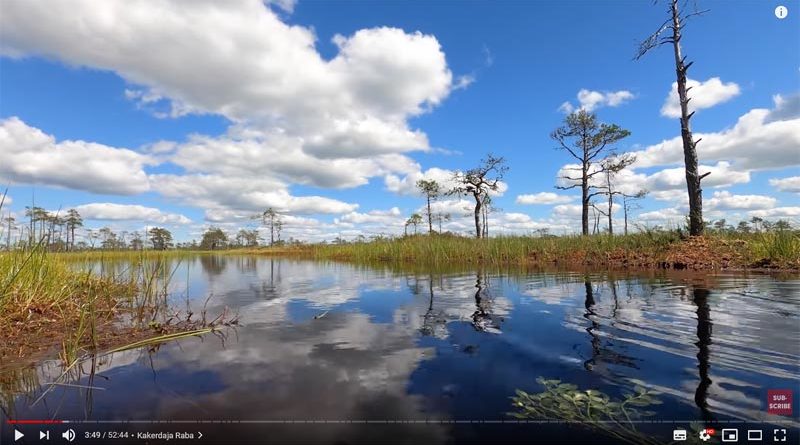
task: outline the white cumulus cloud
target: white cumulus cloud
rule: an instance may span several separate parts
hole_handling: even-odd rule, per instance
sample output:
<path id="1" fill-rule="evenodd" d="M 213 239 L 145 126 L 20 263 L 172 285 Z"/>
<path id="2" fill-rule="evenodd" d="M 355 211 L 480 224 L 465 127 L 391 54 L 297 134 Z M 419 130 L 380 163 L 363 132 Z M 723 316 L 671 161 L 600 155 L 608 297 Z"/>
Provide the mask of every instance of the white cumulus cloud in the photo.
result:
<path id="1" fill-rule="evenodd" d="M 800 193 L 800 176 L 793 176 L 795 177 L 779 178 L 773 178 L 769 180 L 769 184 L 779 191 L 785 192 L 796 193 Z"/>
<path id="2" fill-rule="evenodd" d="M 687 95 L 691 98 L 688 108 L 690 112 L 695 110 L 706 109 L 727 101 L 740 94 L 740 87 L 734 82 L 725 83 L 721 81 L 719 77 L 713 77 L 703 82 L 690 79 L 687 80 L 687 87 L 691 87 Z M 673 82 L 670 92 L 661 110 L 661 114 L 666 117 L 677 118 L 681 117 L 681 112 L 677 88 L 677 82 Z"/>
<path id="3" fill-rule="evenodd" d="M 264 179 L 229 176 L 196 174 L 183 175 L 157 174 L 150 177 L 154 190 L 167 197 L 188 205 L 205 209 L 210 220 L 217 221 L 238 215 L 254 214 L 270 207 L 280 212 L 303 214 L 336 214 L 354 211 L 359 205 L 320 196 L 292 196 L 284 183 L 268 178 Z"/>
<path id="4" fill-rule="evenodd" d="M 388 210 L 373 210 L 366 213 L 351 212 L 343 215 L 339 218 L 335 219 L 335 223 L 344 222 L 342 223 L 361 224 L 367 223 L 380 224 L 386 226 L 399 226 L 401 227 L 405 220 L 401 213 L 399 208 L 394 207 Z"/>
<path id="5" fill-rule="evenodd" d="M 110 203 L 92 203 L 81 205 L 74 207 L 81 215 L 84 219 L 116 221 L 137 221 L 150 222 L 162 224 L 188 224 L 192 221 L 185 216 L 180 214 L 164 212 L 156 208 L 142 206 L 140 205 L 129 205 Z"/>
<path id="6" fill-rule="evenodd" d="M 582 109 L 590 112 L 594 110 L 605 106 L 616 107 L 621 105 L 635 98 L 635 96 L 631 91 L 623 90 L 612 92 L 603 92 L 585 89 L 581 89 L 577 95 L 578 103 L 577 107 L 568 101 L 561 104 L 558 111 L 568 114 L 578 109 Z"/>
<path id="7" fill-rule="evenodd" d="M 715 191 L 710 199 L 706 200 L 704 207 L 710 210 L 748 210 L 769 209 L 774 207 L 777 203 L 777 199 L 768 196 L 760 195 L 735 195 L 727 191 Z"/>
<path id="8" fill-rule="evenodd" d="M 751 216 L 755 216 L 767 219 L 788 219 L 796 221 L 800 220 L 800 207 L 796 206 L 787 206 L 785 207 L 776 207 L 771 209 L 750 211 L 748 214 Z"/>
<path id="9" fill-rule="evenodd" d="M 795 101 L 794 97 L 785 100 L 780 96 L 774 96 L 775 105 L 773 109 L 753 109 L 741 116 L 733 127 L 717 132 L 694 134 L 695 138 L 702 138 L 697 147 L 698 157 L 702 163 L 716 162 L 725 162 L 728 170 L 725 174 L 732 172 L 744 173 L 756 170 L 783 169 L 800 165 L 800 107 L 789 106 L 789 102 Z M 682 141 L 680 136 L 675 137 L 633 152 L 637 159 L 633 165 L 633 169 L 671 165 L 683 165 Z M 713 174 L 704 180 L 704 185 L 713 179 Z"/>
<path id="10" fill-rule="evenodd" d="M 528 194 L 518 195 L 516 199 L 516 204 L 533 205 L 539 204 L 543 205 L 562 204 L 573 201 L 577 197 L 556 194 L 551 192 L 542 192 L 534 194 Z"/>
<path id="11" fill-rule="evenodd" d="M 565 218 L 569 219 L 580 218 L 582 214 L 582 204 L 562 204 L 560 205 L 556 205 L 553 209 L 553 215 L 559 218 Z"/>
<path id="12" fill-rule="evenodd" d="M 422 195 L 416 185 L 417 181 L 421 180 L 436 181 L 440 186 L 443 193 L 458 185 L 453 181 L 454 171 L 434 167 L 422 172 L 418 165 L 415 170 L 402 177 L 392 174 L 385 176 L 384 181 L 387 190 L 400 195 L 418 196 Z"/>
<path id="13" fill-rule="evenodd" d="M 0 121 L 0 152 L 2 156 L 0 163 L 0 181 L 9 181 L 20 184 L 39 184 L 49 186 L 62 187 L 102 194 L 121 194 L 125 195 L 141 193 L 149 190 L 149 182 L 143 166 L 154 162 L 150 157 L 134 151 L 81 140 L 69 140 L 57 142 L 54 137 L 28 125 L 17 117 L 11 117 Z"/>
<path id="14" fill-rule="evenodd" d="M 323 157 L 352 156 L 368 157 L 374 154 L 428 149 L 426 135 L 408 128 L 407 119 L 440 104 L 454 88 L 466 86 L 463 80 L 456 84 L 440 45 L 435 36 L 388 27 L 361 29 L 349 36 L 337 35 L 333 38 L 339 52 L 329 61 L 316 50 L 316 35 L 311 28 L 287 24 L 260 0 L 232 0 L 224 2 L 164 0 L 158 2 L 107 0 L 99 8 L 94 0 L 31 1 L 11 0 L 4 2 L 0 23 L 0 53 L 11 57 L 38 55 L 55 58 L 69 64 L 113 71 L 134 86 L 125 92 L 131 100 L 164 116 L 178 116 L 189 113 L 215 113 L 268 135 L 277 134 L 297 137 L 307 151 Z M 290 10 L 293 2 L 284 0 L 277 3 Z"/>

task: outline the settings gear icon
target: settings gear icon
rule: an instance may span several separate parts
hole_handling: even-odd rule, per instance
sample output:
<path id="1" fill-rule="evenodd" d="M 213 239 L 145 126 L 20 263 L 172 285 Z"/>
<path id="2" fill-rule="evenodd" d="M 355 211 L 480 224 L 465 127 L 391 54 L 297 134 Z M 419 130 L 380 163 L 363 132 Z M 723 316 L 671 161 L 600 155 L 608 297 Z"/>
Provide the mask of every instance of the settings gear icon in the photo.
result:
<path id="1" fill-rule="evenodd" d="M 710 429 L 702 429 L 699 434 L 699 438 L 704 442 L 710 440 L 711 436 L 713 435 L 714 431 L 713 429 L 709 430 Z"/>

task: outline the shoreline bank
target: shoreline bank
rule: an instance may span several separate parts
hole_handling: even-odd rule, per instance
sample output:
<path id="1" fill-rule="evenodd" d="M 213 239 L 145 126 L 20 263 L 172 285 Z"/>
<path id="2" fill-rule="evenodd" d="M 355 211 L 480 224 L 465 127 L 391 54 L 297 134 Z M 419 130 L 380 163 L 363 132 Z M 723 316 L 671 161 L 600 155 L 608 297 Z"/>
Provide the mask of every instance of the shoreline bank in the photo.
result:
<path id="1" fill-rule="evenodd" d="M 707 270 L 746 271 L 800 271 L 800 234 L 793 232 L 760 234 L 744 237 L 705 236 L 684 238 L 671 233 L 618 236 L 566 237 L 539 238 L 527 237 L 498 237 L 486 239 L 477 239 L 445 235 L 417 235 L 400 238 L 334 245 L 320 244 L 224 250 L 217 252 L 227 254 L 249 254 L 312 259 L 324 259 L 360 263 L 409 263 L 435 266 L 440 264 L 487 265 L 505 265 L 531 267 L 587 268 L 604 268 L 622 270 Z"/>

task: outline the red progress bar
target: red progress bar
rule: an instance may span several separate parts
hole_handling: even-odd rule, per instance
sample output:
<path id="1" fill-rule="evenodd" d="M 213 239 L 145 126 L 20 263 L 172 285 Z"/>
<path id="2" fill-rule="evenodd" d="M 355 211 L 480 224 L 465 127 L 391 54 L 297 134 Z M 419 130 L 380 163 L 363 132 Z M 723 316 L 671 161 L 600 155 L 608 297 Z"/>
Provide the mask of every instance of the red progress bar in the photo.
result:
<path id="1" fill-rule="evenodd" d="M 19 425 L 26 424 L 61 424 L 65 422 L 62 420 L 8 420 L 7 423 L 10 424 L 15 424 Z"/>

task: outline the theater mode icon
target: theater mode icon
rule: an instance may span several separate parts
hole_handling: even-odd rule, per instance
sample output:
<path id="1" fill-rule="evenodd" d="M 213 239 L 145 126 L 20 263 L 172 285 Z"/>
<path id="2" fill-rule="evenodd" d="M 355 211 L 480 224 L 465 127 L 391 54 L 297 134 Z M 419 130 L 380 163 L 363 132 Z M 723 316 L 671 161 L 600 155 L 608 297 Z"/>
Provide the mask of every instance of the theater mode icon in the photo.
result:
<path id="1" fill-rule="evenodd" d="M 762 430 L 748 430 L 747 433 L 747 440 L 750 441 L 762 441 L 763 439 L 763 434 Z"/>

